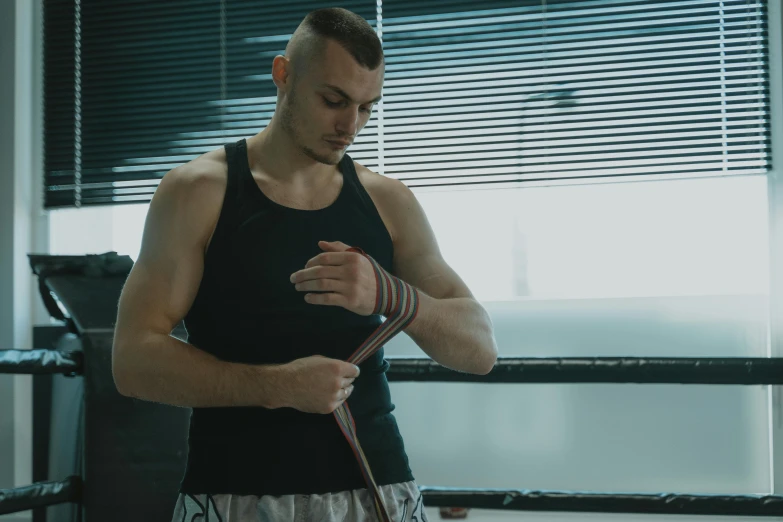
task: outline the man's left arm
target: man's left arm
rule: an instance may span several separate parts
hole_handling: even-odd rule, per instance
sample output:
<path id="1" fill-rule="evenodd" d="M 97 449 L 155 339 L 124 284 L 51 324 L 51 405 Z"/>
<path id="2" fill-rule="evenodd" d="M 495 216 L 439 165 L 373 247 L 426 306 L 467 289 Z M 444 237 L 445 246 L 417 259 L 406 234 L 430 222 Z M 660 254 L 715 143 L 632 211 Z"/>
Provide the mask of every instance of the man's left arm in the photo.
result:
<path id="1" fill-rule="evenodd" d="M 389 204 L 394 252 L 392 272 L 397 277 L 416 288 L 419 294 L 419 307 L 417 316 L 404 330 L 424 352 L 441 365 L 459 371 L 477 374 L 486 374 L 491 371 L 497 359 L 498 352 L 490 316 L 481 304 L 476 300 L 468 287 L 443 258 L 434 234 L 423 209 L 411 190 L 401 182 L 390 179 L 393 188 L 387 192 Z"/>

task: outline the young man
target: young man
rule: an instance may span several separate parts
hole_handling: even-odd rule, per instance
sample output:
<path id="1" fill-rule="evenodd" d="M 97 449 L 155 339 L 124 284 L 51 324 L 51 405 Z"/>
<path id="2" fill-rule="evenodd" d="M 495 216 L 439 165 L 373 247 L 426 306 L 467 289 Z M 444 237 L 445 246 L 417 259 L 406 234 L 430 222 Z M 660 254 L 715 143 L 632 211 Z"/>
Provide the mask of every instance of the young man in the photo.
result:
<path id="1" fill-rule="evenodd" d="M 373 28 L 357 14 L 337 8 L 312 11 L 296 30 L 283 55 L 273 59 L 272 78 L 278 88 L 277 110 L 269 125 L 258 134 L 207 153 L 165 174 L 153 198 L 145 225 L 142 248 L 121 296 L 113 349 L 113 372 L 118 391 L 128 396 L 191 408 L 188 462 L 172 520 L 190 520 L 201 513 L 205 520 L 258 521 L 314 520 L 375 521 L 379 510 L 352 448 L 332 414 L 346 401 L 354 418 L 358 439 L 391 520 L 425 520 L 422 501 L 394 418 L 382 347 L 357 366 L 347 360 L 384 322 L 377 308 L 376 268 L 416 290 L 418 311 L 404 330 L 435 362 L 459 371 L 486 375 L 493 367 L 497 353 L 490 317 L 455 272 L 445 263 L 421 206 L 404 183 L 378 175 L 352 161 L 345 151 L 366 124 L 383 88 L 384 62 L 381 44 Z M 184 319 L 188 343 L 169 336 L 174 326 Z"/>

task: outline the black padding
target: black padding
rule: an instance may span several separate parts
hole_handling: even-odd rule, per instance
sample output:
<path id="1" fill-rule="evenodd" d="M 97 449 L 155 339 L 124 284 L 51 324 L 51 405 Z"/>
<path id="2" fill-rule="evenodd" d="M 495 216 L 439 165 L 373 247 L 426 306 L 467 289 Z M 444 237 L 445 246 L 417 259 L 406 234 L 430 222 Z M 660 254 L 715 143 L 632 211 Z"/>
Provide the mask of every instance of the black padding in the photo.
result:
<path id="1" fill-rule="evenodd" d="M 594 357 L 588 358 L 570 357 L 526 358 L 504 357 L 499 358 L 493 370 L 487 375 L 470 374 L 451 370 L 428 358 L 387 357 L 390 367 L 386 375 L 389 381 L 509 383 L 606 383 L 758 385 L 783 384 L 783 358 L 684 358 L 628 357 Z"/>
<path id="2" fill-rule="evenodd" d="M 49 441 L 48 480 L 74 475 L 83 476 L 84 464 L 84 381 L 82 377 L 71 378 L 61 375 L 52 375 L 49 432 Z M 47 507 L 46 522 L 80 522 L 82 510 L 81 498 L 79 504 L 65 504 Z M 66 333 L 60 337 L 54 348 L 64 351 L 83 353 L 82 339 L 71 333 Z"/>
<path id="3" fill-rule="evenodd" d="M 191 410 L 125 397 L 117 392 L 111 372 L 111 349 L 113 337 L 111 333 L 84 335 L 82 339 L 85 358 L 84 384 L 85 390 L 85 469 L 84 510 L 86 522 L 103 522 L 170 521 L 186 462 L 188 425 Z"/>
<path id="4" fill-rule="evenodd" d="M 0 350 L 0 374 L 64 374 L 72 376 L 80 374 L 82 370 L 82 358 L 80 352 L 69 352 L 45 349 L 35 349 L 33 350 Z"/>
<path id="5" fill-rule="evenodd" d="M 186 463 L 190 410 L 126 397 L 119 394 L 114 383 L 111 357 L 115 322 L 120 294 L 132 264 L 129 257 L 108 253 L 97 256 L 30 256 L 31 266 L 44 281 L 49 296 L 72 322 L 77 336 L 64 337 L 58 349 L 62 350 L 65 342 L 78 342 L 78 348 L 72 351 L 82 352 L 83 366 L 81 388 L 63 389 L 63 402 L 53 401 L 52 442 L 64 444 L 60 455 L 51 447 L 51 467 L 58 461 L 62 469 L 75 461 L 84 481 L 81 520 L 87 522 L 170 521 Z M 68 443 L 76 428 L 78 440 Z M 83 405 L 83 410 L 74 411 L 77 402 Z M 58 411 L 69 417 L 55 419 Z M 184 336 L 185 332 L 175 330 L 174 335 Z M 47 522 L 72 522 L 64 520 L 50 520 Z"/>
<path id="6" fill-rule="evenodd" d="M 131 257 L 117 255 L 115 251 L 103 254 L 79 256 L 29 255 L 29 261 L 34 273 L 38 276 L 41 296 L 49 312 L 53 317 L 73 324 L 77 334 L 92 329 L 112 329 L 116 320 L 117 304 L 122 288 L 133 265 Z"/>
<path id="7" fill-rule="evenodd" d="M 63 481 L 57 482 L 43 482 L 11 489 L 0 489 L 0 515 L 25 511 L 39 507 L 68 502 L 78 502 L 80 495 L 81 478 L 77 477 L 69 477 Z"/>
<path id="8" fill-rule="evenodd" d="M 783 516 L 783 496 L 771 495 L 696 495 L 667 493 L 645 494 L 626 494 L 590 492 L 480 489 L 464 489 L 440 487 L 421 487 L 424 504 L 430 507 L 460 507 L 500 510 L 623 513 L 753 516 Z"/>

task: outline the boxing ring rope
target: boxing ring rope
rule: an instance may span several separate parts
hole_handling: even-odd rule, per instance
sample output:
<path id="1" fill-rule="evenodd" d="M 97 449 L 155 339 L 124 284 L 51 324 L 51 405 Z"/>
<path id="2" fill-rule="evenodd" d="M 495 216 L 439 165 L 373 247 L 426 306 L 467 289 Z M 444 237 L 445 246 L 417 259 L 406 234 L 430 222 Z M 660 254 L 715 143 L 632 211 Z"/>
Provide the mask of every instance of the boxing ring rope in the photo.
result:
<path id="1" fill-rule="evenodd" d="M 695 495 L 666 493 L 650 494 L 627 494 L 563 491 L 552 491 L 447 488 L 422 486 L 419 490 L 423 493 L 425 507 L 457 507 L 499 510 L 621 513 L 687 515 L 780 516 L 783 511 L 783 496 L 770 495 Z"/>
<path id="2" fill-rule="evenodd" d="M 388 356 L 390 367 L 386 374 L 389 381 L 500 383 L 582 383 L 671 384 L 765 385 L 783 384 L 783 358 L 684 358 L 640 357 L 500 357 L 494 369 L 487 375 L 466 374 L 448 369 L 428 358 L 413 358 Z"/>
<path id="3" fill-rule="evenodd" d="M 79 270 L 74 256 L 30 256 L 34 271 L 41 278 L 42 290 L 59 297 L 57 308 L 48 294 L 43 296 L 51 313 L 64 312 L 65 322 L 82 343 L 82 350 L 0 350 L 0 374 L 60 374 L 85 380 L 86 472 L 83 476 L 70 476 L 61 482 L 38 482 L 29 486 L 0 490 L 0 515 L 66 503 L 75 503 L 87 514 L 85 521 L 103 520 L 99 514 L 109 511 L 116 522 L 135 520 L 132 510 L 134 494 L 112 495 L 120 486 L 159 493 L 155 506 L 162 522 L 169 515 L 181 470 L 184 439 L 156 440 L 156 445 L 144 448 L 141 456 L 150 459 L 141 466 L 151 466 L 166 477 L 136 476 L 116 465 L 138 454 L 137 446 L 155 433 L 150 426 L 168 431 L 167 420 L 187 410 L 121 397 L 113 386 L 110 368 L 111 329 L 106 327 L 115 312 L 118 294 L 130 267 L 118 262 L 114 253 L 82 258 L 85 270 Z M 783 384 L 783 358 L 757 358 L 555 357 L 533 358 L 501 357 L 488 375 L 475 375 L 450 370 L 427 358 L 391 357 L 386 357 L 390 365 L 386 375 L 392 382 L 568 383 L 768 385 Z M 426 507 L 453 507 L 497 510 L 751 516 L 783 516 L 783 495 L 709 495 L 678 493 L 645 494 L 572 491 L 455 488 L 420 486 Z M 88 296 L 67 294 L 82 289 Z M 152 521 L 159 520 L 153 514 L 143 519 Z M 102 283 L 112 291 L 98 291 Z M 168 457 L 170 461 L 160 465 L 154 464 Z M 184 417 L 175 427 L 185 426 Z M 114 307 L 106 311 L 106 302 Z M 99 282 L 105 276 L 110 282 Z M 176 453 L 178 461 L 169 456 Z"/>
<path id="4" fill-rule="evenodd" d="M 758 385 L 783 384 L 783 358 L 666 358 L 610 357 L 526 358 L 500 357 L 492 372 L 486 375 L 467 374 L 448 369 L 427 358 L 387 357 L 390 364 L 387 374 L 389 381 L 402 382 L 541 383 L 606 383 Z M 700 495 L 665 493 L 651 494 L 617 494 L 588 492 L 448 488 L 422 486 L 425 504 L 431 507 L 461 507 L 500 510 L 629 513 L 759 516 L 783 516 L 783 495 Z M 0 350 L 0 373 L 59 373 L 69 375 L 82 375 L 82 359 L 78 352 L 50 350 Z M 78 502 L 80 478 L 70 476 L 64 483 L 48 482 L 11 490 L 0 490 L 0 514 L 67 502 Z"/>
<path id="5" fill-rule="evenodd" d="M 727 385 L 783 385 L 783 358 L 752 358 L 730 357 L 717 358 L 663 357 L 499 357 L 494 369 L 487 375 L 468 374 L 449 369 L 428 358 L 414 357 L 386 356 L 390 366 L 386 374 L 389 382 L 454 382 L 477 383 L 607 383 L 630 384 L 704 384 Z M 73 376 L 82 374 L 83 356 L 79 351 L 37 350 L 0 350 L 0 374 L 63 374 Z"/>
<path id="6" fill-rule="evenodd" d="M 32 375 L 61 374 L 68 376 L 82 375 L 83 359 L 81 352 L 38 349 L 32 350 L 0 350 L 0 374 L 28 374 Z"/>
<path id="7" fill-rule="evenodd" d="M 48 481 L 11 489 L 0 489 L 0 514 L 14 513 L 47 506 L 57 505 L 70 502 L 75 503 L 81 503 L 81 490 L 82 482 L 80 477 L 72 476 L 60 482 Z"/>

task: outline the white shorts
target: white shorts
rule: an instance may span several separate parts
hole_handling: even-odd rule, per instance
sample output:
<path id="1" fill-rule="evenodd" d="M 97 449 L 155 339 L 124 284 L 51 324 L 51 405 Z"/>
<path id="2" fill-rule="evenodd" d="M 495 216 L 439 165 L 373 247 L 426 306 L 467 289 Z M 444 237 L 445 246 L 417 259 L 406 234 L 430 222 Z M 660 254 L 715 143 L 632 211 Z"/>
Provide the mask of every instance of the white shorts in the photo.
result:
<path id="1" fill-rule="evenodd" d="M 214 495 L 206 494 L 179 494 L 171 522 L 368 522 L 377 520 L 372 496 L 366 488 L 324 494 L 303 494 L 276 496 L 268 495 L 261 496 L 221 494 Z M 427 522 L 422 497 L 416 482 L 409 482 L 378 486 L 389 516 L 393 522 Z"/>

